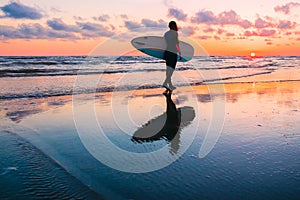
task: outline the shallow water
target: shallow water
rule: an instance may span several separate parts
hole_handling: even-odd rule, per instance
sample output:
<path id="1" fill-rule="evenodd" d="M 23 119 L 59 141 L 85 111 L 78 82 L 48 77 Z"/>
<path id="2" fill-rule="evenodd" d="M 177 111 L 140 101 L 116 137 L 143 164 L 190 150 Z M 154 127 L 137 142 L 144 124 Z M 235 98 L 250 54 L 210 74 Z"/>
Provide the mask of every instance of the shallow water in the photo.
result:
<path id="1" fill-rule="evenodd" d="M 15 133 L 7 131 L 1 131 L 0 134 L 1 139 L 0 142 L 0 153 L 1 157 L 0 164 L 0 180 L 1 186 L 0 199 L 101 199 L 101 196 L 90 189 L 64 170 L 64 169 L 38 149 Z"/>
<path id="2" fill-rule="evenodd" d="M 195 110 L 195 117 L 188 126 L 183 127 L 175 144 L 163 139 L 156 141 L 141 143 L 137 143 L 131 140 L 132 134 L 150 120 L 164 113 L 166 108 L 166 99 L 161 93 L 162 89 L 154 89 L 105 93 L 98 93 L 94 100 L 92 95 L 76 95 L 80 117 L 87 121 L 75 127 L 72 97 L 54 97 L 35 99 L 23 99 L 17 100 L 12 104 L 1 104 L 2 108 L 12 111 L 14 106 L 16 110 L 15 115 L 6 115 L 6 118 L 18 119 L 8 129 L 16 132 L 48 156 L 38 159 L 42 161 L 52 159 L 52 164 L 57 163 L 73 176 L 105 198 L 114 199 L 184 199 L 198 198 L 203 199 L 227 198 L 232 199 L 298 199 L 300 182 L 299 135 L 299 115 L 300 97 L 299 82 L 277 82 L 249 84 L 227 84 L 223 86 L 226 92 L 226 107 L 222 132 L 211 152 L 202 159 L 198 157 L 199 150 L 202 145 L 213 117 L 213 102 L 220 100 L 222 94 L 208 94 L 208 86 L 203 85 L 195 87 L 191 90 L 187 88 L 178 88 L 171 97 L 177 108 L 189 106 Z M 136 152 L 148 152 L 167 147 L 168 157 L 161 156 L 156 154 L 153 158 L 158 162 L 176 157 L 176 161 L 161 169 L 146 173 L 129 173 L 120 171 L 107 166 L 93 157 L 88 151 L 82 140 L 78 127 L 88 130 L 86 137 L 93 136 L 96 142 L 100 129 L 93 129 L 91 116 L 88 112 L 90 105 L 94 106 L 95 116 L 106 135 L 115 145 L 127 151 Z M 109 149 L 99 144 L 93 147 L 110 153 L 110 161 L 117 166 L 131 166 L 122 160 Z M 65 176 L 58 173 L 49 174 L 45 177 L 56 180 L 50 180 L 49 184 L 58 184 L 57 180 Z M 135 157 L 128 157 L 137 166 L 147 167 L 145 163 Z M 18 167 L 17 171 L 11 170 L 7 175 L 15 176 L 23 165 L 8 165 L 4 167 Z M 36 179 L 29 179 L 31 185 L 27 187 L 39 192 Z M 131 117 L 129 121 L 123 118 L 127 111 Z M 18 108 L 23 108 L 22 114 L 18 117 Z M 185 150 L 185 145 L 191 140 L 192 144 Z M 40 112 L 32 112 L 33 107 Z M 193 134 L 196 129 L 196 134 L 194 139 Z M 30 111 L 25 115 L 26 110 Z"/>

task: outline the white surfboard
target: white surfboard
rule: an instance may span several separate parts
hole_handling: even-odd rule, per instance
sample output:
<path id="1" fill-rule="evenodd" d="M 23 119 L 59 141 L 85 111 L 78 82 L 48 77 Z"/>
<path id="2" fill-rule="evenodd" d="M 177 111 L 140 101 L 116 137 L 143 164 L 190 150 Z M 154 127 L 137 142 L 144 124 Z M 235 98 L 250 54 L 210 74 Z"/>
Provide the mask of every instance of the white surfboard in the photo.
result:
<path id="1" fill-rule="evenodd" d="M 141 36 L 143 37 L 139 37 L 132 39 L 131 43 L 135 48 L 142 52 L 146 54 L 157 58 L 164 59 L 164 53 L 167 46 L 166 42 L 164 37 L 154 36 Z M 180 61 L 180 57 L 178 54 L 178 61 L 181 62 L 185 62 L 191 60 L 194 54 L 194 48 L 189 44 L 185 42 L 181 41 L 179 41 L 179 46 L 181 50 L 181 54 L 182 58 Z"/>

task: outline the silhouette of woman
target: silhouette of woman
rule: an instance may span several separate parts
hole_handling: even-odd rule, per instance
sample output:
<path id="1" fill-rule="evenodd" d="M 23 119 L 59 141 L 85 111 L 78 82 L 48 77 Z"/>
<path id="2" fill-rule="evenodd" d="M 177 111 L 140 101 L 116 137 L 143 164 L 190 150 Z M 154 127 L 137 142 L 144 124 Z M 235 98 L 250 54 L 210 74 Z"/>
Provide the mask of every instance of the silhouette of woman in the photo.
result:
<path id="1" fill-rule="evenodd" d="M 177 88 L 172 84 L 171 79 L 173 73 L 175 69 L 177 62 L 177 54 L 178 52 L 180 56 L 180 60 L 182 59 L 179 45 L 178 34 L 178 29 L 177 25 L 175 21 L 171 21 L 170 20 L 169 25 L 170 30 L 165 33 L 164 36 L 165 39 L 167 44 L 167 47 L 164 53 L 164 58 L 166 61 L 166 78 L 163 84 L 163 87 L 167 88 L 165 92 L 172 92 L 172 91 Z"/>
<path id="2" fill-rule="evenodd" d="M 174 103 L 171 98 L 171 92 L 167 92 L 169 93 L 164 93 L 166 100 L 167 107 L 166 108 L 166 112 L 163 114 L 150 120 L 145 124 L 137 130 L 136 130 L 131 139 L 133 141 L 139 143 L 147 142 L 151 142 L 159 140 L 164 139 L 170 143 L 170 148 L 171 152 L 175 153 L 179 150 L 180 136 L 181 129 L 188 125 L 192 122 L 195 117 L 195 112 L 193 108 L 187 106 L 177 109 Z"/>

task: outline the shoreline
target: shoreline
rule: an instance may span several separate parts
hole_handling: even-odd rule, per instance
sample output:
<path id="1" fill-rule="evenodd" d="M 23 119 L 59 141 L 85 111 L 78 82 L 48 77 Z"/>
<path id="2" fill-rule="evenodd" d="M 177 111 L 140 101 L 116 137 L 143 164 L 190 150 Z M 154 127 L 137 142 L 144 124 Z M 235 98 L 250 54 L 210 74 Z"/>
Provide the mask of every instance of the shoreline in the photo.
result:
<path id="1" fill-rule="evenodd" d="M 145 85 L 138 88 L 119 88 L 115 89 L 114 87 L 108 88 L 104 90 L 98 91 L 83 92 L 68 94 L 52 94 L 46 95 L 48 94 L 38 95 L 34 94 L 30 95 L 20 95 L 4 96 L 0 96 L 0 101 L 10 100 L 27 99 L 39 99 L 55 97 L 69 97 L 75 95 L 86 95 L 106 93 L 121 92 L 141 90 L 164 90 L 164 88 L 159 85 L 149 86 Z M 177 91 L 180 89 L 184 89 L 188 87 L 194 88 L 195 87 L 207 86 L 214 85 L 224 85 L 226 88 L 226 85 L 251 84 L 261 84 L 259 83 L 265 84 L 292 82 L 296 83 L 300 82 L 300 79 L 280 80 L 261 80 L 255 81 L 251 79 L 248 80 L 246 76 L 242 78 L 234 78 L 234 79 L 230 81 L 220 82 L 203 82 L 195 84 L 187 85 L 176 85 L 177 89 Z M 236 80 L 240 80 L 238 79 L 242 79 L 242 81 L 233 81 Z"/>
<path id="2" fill-rule="evenodd" d="M 73 95 L 77 96 L 85 100 L 89 100 L 101 98 L 105 97 L 107 98 L 111 97 L 113 93 L 120 94 L 124 93 L 133 92 L 137 94 L 149 96 L 154 95 L 164 96 L 162 94 L 165 89 L 157 87 L 158 88 L 139 88 L 135 90 L 124 90 L 97 92 L 73 94 L 59 95 L 55 95 L 35 97 L 11 98 L 4 99 L 0 99 L 0 105 L 1 109 L 0 114 L 4 119 L 13 119 L 16 115 L 21 117 L 17 117 L 12 121 L 17 121 L 24 116 L 28 115 L 32 115 L 36 114 L 40 112 L 44 112 L 52 108 L 57 108 L 63 105 L 72 101 Z M 226 96 L 226 93 L 230 93 L 230 90 L 239 91 L 239 93 L 250 89 L 255 91 L 255 87 L 261 87 L 261 91 L 265 88 L 273 88 L 277 87 L 281 85 L 295 85 L 293 84 L 300 85 L 300 80 L 286 80 L 280 81 L 241 82 L 211 83 L 213 84 L 202 84 L 191 86 L 179 86 L 174 92 L 175 95 L 186 92 L 186 91 L 193 92 L 196 94 L 204 94 L 208 95 L 212 95 L 217 92 L 221 93 Z M 47 101 L 48 106 L 42 108 L 38 105 L 43 105 Z M 212 91 L 208 91 L 211 86 Z"/>

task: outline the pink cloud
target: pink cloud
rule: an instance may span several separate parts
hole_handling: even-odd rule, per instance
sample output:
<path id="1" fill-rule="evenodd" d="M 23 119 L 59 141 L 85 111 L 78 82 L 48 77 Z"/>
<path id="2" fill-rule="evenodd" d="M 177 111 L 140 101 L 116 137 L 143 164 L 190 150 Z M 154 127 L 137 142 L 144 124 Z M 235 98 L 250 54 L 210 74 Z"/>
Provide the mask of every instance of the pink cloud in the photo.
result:
<path id="1" fill-rule="evenodd" d="M 290 36 L 288 35 L 292 35 L 292 32 L 286 32 L 285 35 Z"/>
<path id="2" fill-rule="evenodd" d="M 292 8 L 300 7 L 300 3 L 292 2 L 290 2 L 286 4 L 281 6 L 277 6 L 274 8 L 275 12 L 282 12 L 287 15 L 290 14 Z"/>
<path id="3" fill-rule="evenodd" d="M 167 22 L 166 22 L 162 20 L 154 21 L 150 19 L 142 19 L 141 22 L 145 27 L 154 28 L 166 28 L 167 26 Z"/>
<path id="4" fill-rule="evenodd" d="M 212 37 L 210 36 L 208 36 L 205 35 L 197 37 L 202 40 L 206 40 Z"/>
<path id="5" fill-rule="evenodd" d="M 266 37 L 274 35 L 276 32 L 277 31 L 270 29 L 272 30 L 264 29 L 260 32 L 259 36 L 266 36 Z"/>
<path id="6" fill-rule="evenodd" d="M 282 21 L 279 21 L 278 28 L 281 29 L 289 29 L 294 28 L 296 23 L 294 22 L 284 20 L 280 20 Z"/>
<path id="7" fill-rule="evenodd" d="M 245 31 L 244 36 L 250 37 L 253 36 L 258 36 L 265 37 L 272 36 L 276 34 L 276 31 L 272 29 L 264 29 L 259 32 L 251 31 Z"/>
<path id="8" fill-rule="evenodd" d="M 245 31 L 244 36 L 250 37 L 251 36 L 257 36 L 258 34 L 256 32 L 252 31 Z"/>
<path id="9" fill-rule="evenodd" d="M 240 18 L 235 11 L 231 10 L 229 11 L 225 11 L 223 12 L 218 15 L 218 19 L 219 23 L 223 25 L 226 24 L 238 24 L 238 23 L 240 19 Z"/>
<path id="10" fill-rule="evenodd" d="M 239 25 L 244 28 L 246 29 L 251 27 L 252 25 L 250 21 L 246 20 L 243 20 L 239 22 Z"/>
<path id="11" fill-rule="evenodd" d="M 174 8 L 170 8 L 168 11 L 168 15 L 169 17 L 173 17 L 177 19 L 178 20 L 185 21 L 187 18 L 187 14 L 184 13 L 183 10 Z"/>
<path id="12" fill-rule="evenodd" d="M 126 14 L 122 14 L 119 16 L 123 19 L 128 19 L 128 16 Z"/>
<path id="13" fill-rule="evenodd" d="M 138 29 L 142 27 L 143 27 L 140 23 L 132 21 L 125 21 L 124 24 L 125 22 L 125 27 L 129 30 L 134 31 L 132 30 Z"/>
<path id="14" fill-rule="evenodd" d="M 222 29 L 218 29 L 217 32 L 219 34 L 221 34 L 225 32 L 226 31 Z"/>
<path id="15" fill-rule="evenodd" d="M 272 45 L 274 43 L 270 42 L 265 43 L 268 45 Z"/>
<path id="16" fill-rule="evenodd" d="M 231 37 L 231 36 L 235 36 L 235 34 L 233 33 L 226 33 L 226 36 Z"/>
<path id="17" fill-rule="evenodd" d="M 180 29 L 180 30 L 184 37 L 185 36 L 187 37 L 192 35 L 196 32 L 195 31 L 194 27 L 188 26 L 189 27 L 184 27 Z"/>
<path id="18" fill-rule="evenodd" d="M 198 12 L 197 12 L 194 17 L 191 18 L 191 22 L 194 23 L 200 24 L 219 25 L 235 25 L 240 26 L 244 28 L 248 28 L 251 27 L 251 22 L 247 20 L 243 19 L 234 11 L 233 10 L 227 11 L 222 12 L 217 15 L 215 14 L 211 11 L 202 10 Z"/>
<path id="19" fill-rule="evenodd" d="M 214 36 L 215 41 L 216 40 L 220 40 L 221 38 L 217 36 Z"/>
<path id="20" fill-rule="evenodd" d="M 142 22 L 139 22 L 127 20 L 124 21 L 125 26 L 128 30 L 133 31 L 141 31 L 140 28 L 166 28 L 168 23 L 162 20 L 154 21 L 150 19 L 145 19 L 145 18 L 140 21 Z"/>
<path id="21" fill-rule="evenodd" d="M 216 30 L 210 27 L 207 27 L 207 28 L 203 30 L 203 32 L 208 33 L 214 32 Z"/>
<path id="22" fill-rule="evenodd" d="M 199 24 L 201 23 L 208 24 L 217 24 L 217 19 L 213 12 L 204 10 L 197 12 L 195 16 L 191 18 L 191 22 Z"/>
<path id="23" fill-rule="evenodd" d="M 259 18 L 255 20 L 255 25 L 254 23 L 255 28 L 261 28 L 274 27 L 274 23 L 273 25 L 272 23 L 267 21 L 260 18 Z"/>

